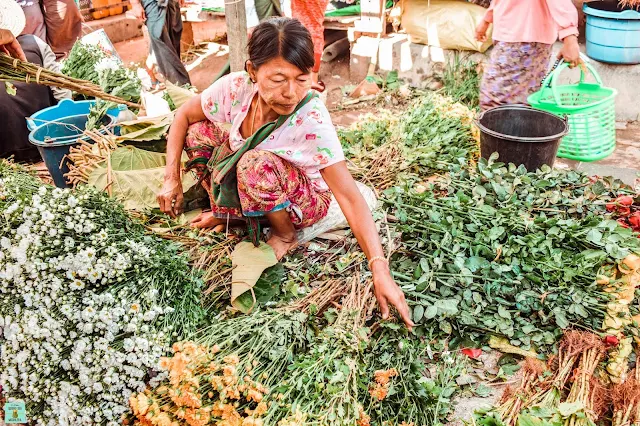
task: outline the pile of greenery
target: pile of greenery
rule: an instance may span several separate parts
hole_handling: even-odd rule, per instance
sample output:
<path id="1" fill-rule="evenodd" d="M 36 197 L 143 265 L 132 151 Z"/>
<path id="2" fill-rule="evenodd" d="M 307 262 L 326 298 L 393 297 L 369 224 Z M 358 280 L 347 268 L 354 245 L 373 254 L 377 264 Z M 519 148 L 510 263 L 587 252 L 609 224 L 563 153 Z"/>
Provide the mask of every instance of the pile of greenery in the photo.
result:
<path id="1" fill-rule="evenodd" d="M 479 149 L 475 131 L 472 126 L 473 112 L 462 104 L 456 103 L 450 98 L 436 93 L 426 93 L 416 100 L 400 118 L 395 113 L 388 111 L 358 123 L 354 128 L 338 131 L 346 156 L 353 162 L 352 172 L 355 177 L 370 184 L 377 189 L 385 189 L 405 181 L 426 179 L 434 175 L 464 169 L 478 157 Z"/>
<path id="2" fill-rule="evenodd" d="M 83 43 L 79 40 L 74 45 L 63 65 L 62 72 L 66 76 L 90 81 L 100 86 L 105 92 L 134 103 L 139 103 L 141 94 L 142 83 L 135 72 L 123 66 L 119 59 L 107 53 L 98 46 Z"/>
<path id="3" fill-rule="evenodd" d="M 392 269 L 403 286 L 413 308 L 413 320 L 420 325 L 417 334 L 457 335 L 475 346 L 484 343 L 489 334 L 506 336 L 513 345 L 528 349 L 540 349 L 547 353 L 567 328 L 573 327 L 600 330 L 612 295 L 595 281 L 603 266 L 620 263 L 628 254 L 640 252 L 640 241 L 631 230 L 621 227 L 616 221 L 603 216 L 605 205 L 621 188 L 621 181 L 593 182 L 585 174 L 553 170 L 547 167 L 535 173 L 496 162 L 494 157 L 490 162 L 481 158 L 476 169 L 449 175 L 445 180 L 418 189 L 394 188 L 385 191 L 385 202 L 398 221 L 397 230 L 402 233 L 402 248 L 394 258 Z"/>

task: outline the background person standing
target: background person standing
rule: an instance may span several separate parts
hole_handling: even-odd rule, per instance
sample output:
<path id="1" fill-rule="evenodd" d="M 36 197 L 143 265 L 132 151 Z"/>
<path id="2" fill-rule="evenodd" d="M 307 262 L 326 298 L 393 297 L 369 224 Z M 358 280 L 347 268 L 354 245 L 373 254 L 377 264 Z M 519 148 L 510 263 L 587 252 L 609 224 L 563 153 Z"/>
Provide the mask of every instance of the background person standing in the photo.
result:
<path id="1" fill-rule="evenodd" d="M 190 78 L 180 56 L 181 49 L 180 45 L 183 27 L 179 4 L 177 0 L 131 0 L 133 15 L 147 26 L 150 42 L 150 54 L 158 69 L 165 79 L 174 84 L 181 85 L 190 84 Z"/>
<path id="2" fill-rule="evenodd" d="M 480 103 L 482 110 L 506 104 L 526 104 L 528 96 L 537 91 L 549 68 L 553 43 L 560 38 L 564 45 L 557 58 L 562 58 L 572 66 L 580 64 L 580 52 L 578 42 L 578 13 L 571 0 L 493 0 L 482 22 L 476 27 L 476 38 L 480 41 L 486 41 L 486 34 L 491 23 L 494 25 L 493 32 L 494 45 L 490 60 L 484 73 L 480 89 Z"/>
<path id="3" fill-rule="evenodd" d="M 324 83 L 319 80 L 319 71 L 321 64 L 321 60 L 324 49 L 324 25 L 325 13 L 330 0 L 291 0 L 291 9 L 292 17 L 299 20 L 307 29 L 311 33 L 314 49 L 314 57 L 315 63 L 312 72 L 312 88 L 320 92 L 324 91 L 325 87 Z"/>

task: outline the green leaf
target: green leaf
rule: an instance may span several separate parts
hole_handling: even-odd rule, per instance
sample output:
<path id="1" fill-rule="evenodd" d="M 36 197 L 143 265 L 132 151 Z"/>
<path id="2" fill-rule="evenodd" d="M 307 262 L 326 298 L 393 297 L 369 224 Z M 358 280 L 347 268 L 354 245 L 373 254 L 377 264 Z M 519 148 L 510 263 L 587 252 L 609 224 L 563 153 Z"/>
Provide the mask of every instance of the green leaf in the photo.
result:
<path id="1" fill-rule="evenodd" d="M 555 311 L 554 309 L 556 323 L 560 328 L 564 329 L 568 328 L 570 324 L 566 316 L 560 309 L 556 309 Z"/>
<path id="2" fill-rule="evenodd" d="M 173 119 L 173 115 L 171 113 L 170 115 L 161 117 L 127 122 L 120 123 L 120 141 L 152 141 L 162 139 L 167 133 Z"/>
<path id="3" fill-rule="evenodd" d="M 492 393 L 492 389 L 484 384 L 481 384 L 475 388 L 474 392 L 476 396 L 484 398 L 489 397 Z"/>
<path id="4" fill-rule="evenodd" d="M 474 196 L 479 197 L 477 198 L 482 198 L 486 197 L 487 193 L 486 189 L 483 186 L 479 185 L 475 187 L 472 192 Z"/>
<path id="5" fill-rule="evenodd" d="M 177 86 L 166 80 L 165 83 L 166 87 L 166 91 L 168 95 L 173 102 L 176 109 L 181 107 L 185 103 L 197 94 L 183 87 Z"/>
<path id="6" fill-rule="evenodd" d="M 114 198 L 122 202 L 126 210 L 142 210 L 158 208 L 157 195 L 163 186 L 166 161 L 166 155 L 146 151 L 130 146 L 117 148 L 111 155 L 111 168 L 107 169 L 107 162 L 102 163 L 89 174 L 88 184 L 102 191 L 106 191 Z M 183 175 L 183 191 L 185 192 L 197 182 L 195 174 L 190 172 Z"/>
<path id="7" fill-rule="evenodd" d="M 436 307 L 439 314 L 444 315 L 452 316 L 457 315 L 459 311 L 458 307 L 459 301 L 455 299 L 445 299 L 443 300 L 439 300 L 434 303 L 435 308 Z"/>
<path id="8" fill-rule="evenodd" d="M 419 323 L 422 319 L 423 318 L 425 313 L 425 309 L 423 305 L 419 305 L 414 308 L 413 313 L 413 319 L 414 323 Z"/>
<path id="9" fill-rule="evenodd" d="M 424 313 L 424 318 L 428 320 L 431 319 L 435 318 L 438 313 L 438 309 L 436 306 L 432 305 L 427 307 Z"/>
<path id="10" fill-rule="evenodd" d="M 489 234 L 489 238 L 492 240 L 496 240 L 500 238 L 505 232 L 505 228 L 501 226 L 491 228 Z"/>
<path id="11" fill-rule="evenodd" d="M 589 231 L 586 236 L 587 241 L 589 241 L 595 244 L 599 244 L 602 240 L 603 236 L 601 232 L 594 228 Z"/>
<path id="12" fill-rule="evenodd" d="M 503 318 L 506 319 L 511 319 L 511 314 L 503 305 L 499 305 L 498 308 L 498 315 Z"/>
<path id="13" fill-rule="evenodd" d="M 465 267 L 469 269 L 470 271 L 474 273 L 482 269 L 490 267 L 490 262 L 486 259 L 482 257 L 476 256 L 472 256 L 465 261 Z"/>
<path id="14" fill-rule="evenodd" d="M 579 412 L 584 410 L 584 404 L 580 401 L 570 403 L 566 402 L 558 404 L 558 411 L 563 418 L 566 418 Z"/>
<path id="15" fill-rule="evenodd" d="M 518 419 L 517 426 L 542 426 L 543 424 L 542 420 L 538 418 L 532 416 L 525 413 L 521 413 L 518 417 Z"/>
<path id="16" fill-rule="evenodd" d="M 5 85 L 5 89 L 7 94 L 11 96 L 15 96 L 17 94 L 17 90 L 15 86 L 10 82 L 9 81 L 5 81 L 4 83 Z"/>

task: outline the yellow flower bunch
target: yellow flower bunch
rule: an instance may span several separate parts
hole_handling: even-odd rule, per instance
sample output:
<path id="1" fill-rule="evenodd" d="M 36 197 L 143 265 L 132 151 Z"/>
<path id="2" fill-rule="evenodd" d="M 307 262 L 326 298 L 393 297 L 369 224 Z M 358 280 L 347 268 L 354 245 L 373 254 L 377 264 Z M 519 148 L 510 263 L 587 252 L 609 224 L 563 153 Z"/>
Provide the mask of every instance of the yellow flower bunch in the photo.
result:
<path id="1" fill-rule="evenodd" d="M 238 355 L 228 355 L 220 359 L 220 348 L 198 345 L 192 342 L 178 342 L 172 346 L 174 356 L 162 358 L 160 365 L 168 374 L 168 379 L 159 387 L 131 396 L 129 402 L 135 419 L 132 424 L 136 426 L 177 426 L 181 425 L 196 426 L 214 425 L 219 426 L 263 426 L 262 417 L 267 413 L 269 405 L 265 399 L 269 392 L 268 388 L 252 378 L 256 362 L 242 363 Z"/>

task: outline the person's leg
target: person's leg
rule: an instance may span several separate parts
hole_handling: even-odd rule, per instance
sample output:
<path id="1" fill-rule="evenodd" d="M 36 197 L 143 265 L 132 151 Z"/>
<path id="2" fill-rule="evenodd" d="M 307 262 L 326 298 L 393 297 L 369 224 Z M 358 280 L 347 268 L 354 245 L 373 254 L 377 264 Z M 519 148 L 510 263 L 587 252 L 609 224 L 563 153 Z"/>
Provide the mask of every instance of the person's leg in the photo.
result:
<path id="1" fill-rule="evenodd" d="M 551 52 L 551 45 L 539 43 L 511 43 L 497 42 L 494 47 L 489 64 L 483 75 L 480 91 L 480 104 L 483 111 L 497 106 L 509 104 L 527 104 L 527 97 L 540 88 L 541 81 L 548 68 Z"/>
<path id="2" fill-rule="evenodd" d="M 242 157 L 237 166 L 238 188 L 244 215 L 252 217 L 266 217 L 271 227 L 271 236 L 267 242 L 274 250 L 278 259 L 282 257 L 297 244 L 295 230 L 312 225 L 326 216 L 331 200 L 331 192 L 317 192 L 305 174 L 290 163 L 270 151 L 250 150 Z"/>
<path id="3" fill-rule="evenodd" d="M 209 177 L 204 177 L 207 171 L 206 162 L 211 156 L 213 148 L 223 145 L 228 143 L 229 134 L 219 125 L 208 120 L 192 124 L 188 130 L 185 142 L 185 150 L 189 158 L 188 166 L 188 170 L 194 170 L 198 178 L 202 180 L 202 184 L 211 198 L 211 183 Z M 203 213 L 191 222 L 192 226 L 199 228 L 215 228 L 219 225 L 225 225 L 236 226 L 242 223 L 237 221 L 241 216 L 241 212 L 236 209 L 218 207 L 211 203 L 211 210 Z"/>
<path id="4" fill-rule="evenodd" d="M 71 49 L 76 41 L 82 35 L 82 16 L 74 0 L 42 0 L 43 3 L 44 17 L 47 29 L 47 41 L 58 58 L 64 57 Z"/>
<path id="5" fill-rule="evenodd" d="M 155 0 L 144 1 L 144 8 L 147 19 L 146 23 L 148 30 L 150 41 L 150 46 L 155 56 L 158 70 L 163 76 L 167 80 L 175 84 L 182 85 L 190 83 L 189 75 L 181 60 L 179 50 L 176 50 L 170 31 L 174 31 L 176 26 L 181 27 L 181 18 L 179 8 L 175 0 L 171 0 L 167 8 L 160 8 Z M 178 38 L 178 47 L 179 43 L 179 35 L 173 34 L 173 39 Z M 179 25 L 176 21 L 180 21 Z"/>

